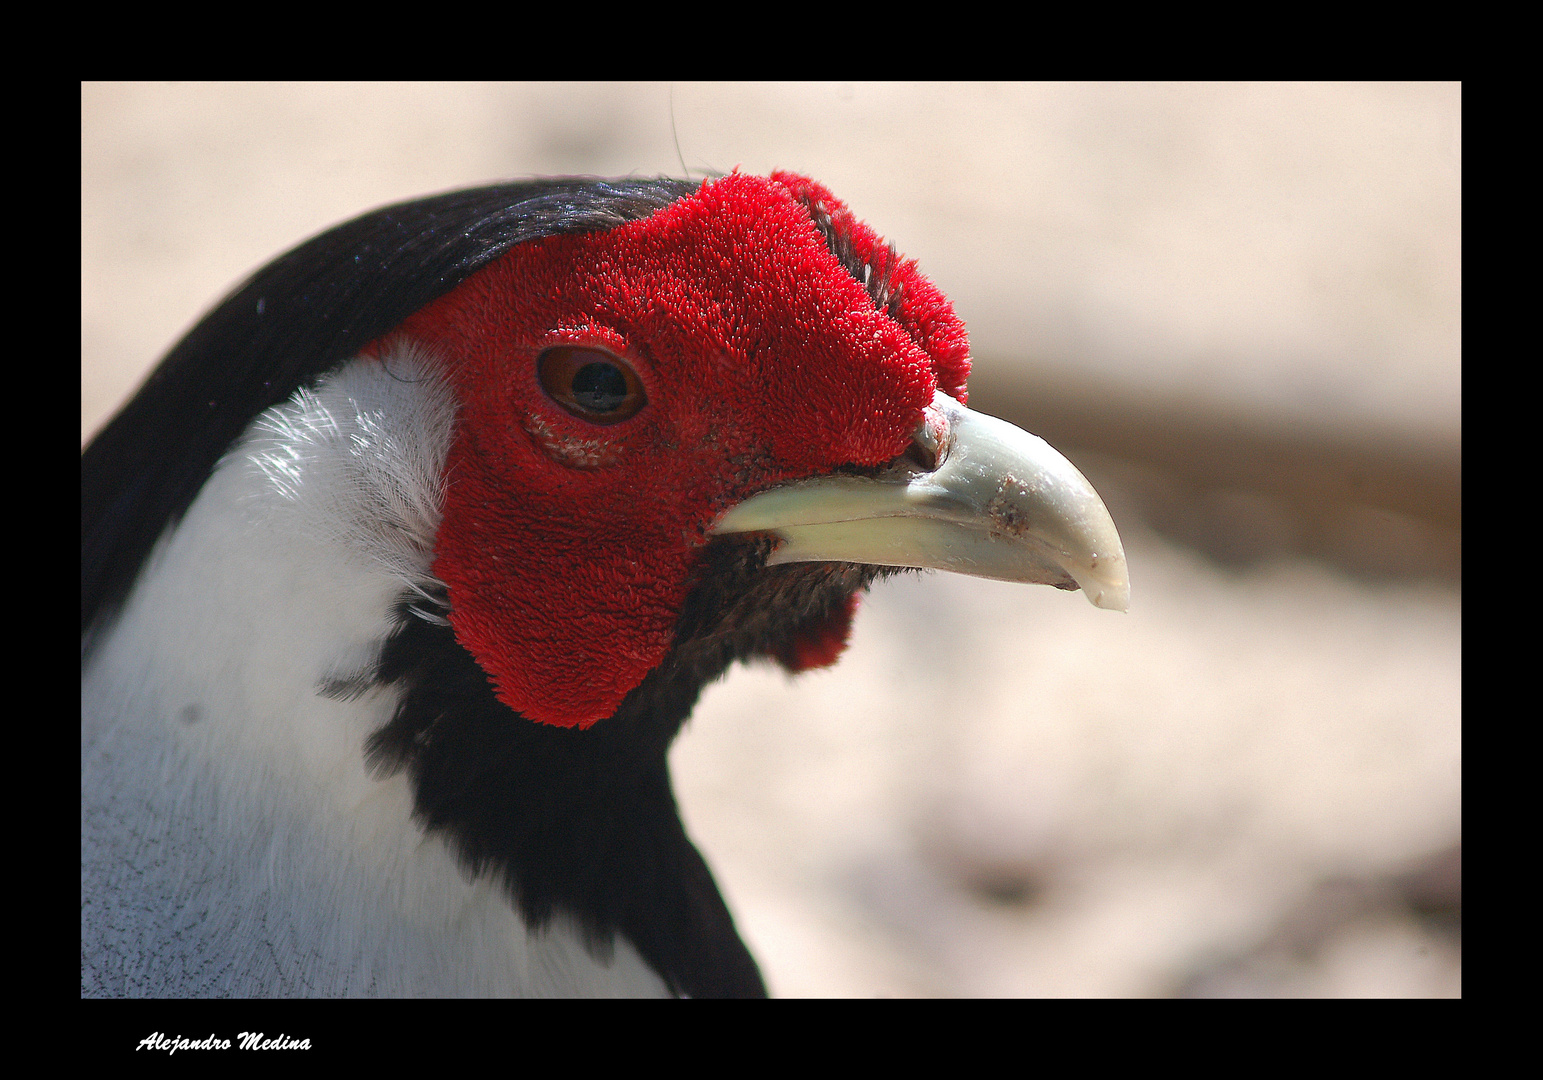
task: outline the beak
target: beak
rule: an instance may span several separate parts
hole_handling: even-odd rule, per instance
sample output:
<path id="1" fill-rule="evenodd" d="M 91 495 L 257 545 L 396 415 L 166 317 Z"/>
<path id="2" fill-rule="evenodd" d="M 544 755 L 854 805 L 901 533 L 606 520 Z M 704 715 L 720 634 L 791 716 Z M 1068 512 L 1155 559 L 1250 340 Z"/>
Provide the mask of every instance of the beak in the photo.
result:
<path id="1" fill-rule="evenodd" d="M 947 570 L 975 576 L 1083 590 L 1096 607 L 1125 611 L 1129 600 L 1128 571 L 1118 532 L 1103 502 L 1081 473 L 1043 440 L 1004 421 L 969 410 L 939 391 L 914 435 L 911 448 L 874 476 L 826 475 L 788 484 L 753 495 L 724 513 L 713 533 L 768 532 L 781 540 L 767 563 L 834 561 Z"/>

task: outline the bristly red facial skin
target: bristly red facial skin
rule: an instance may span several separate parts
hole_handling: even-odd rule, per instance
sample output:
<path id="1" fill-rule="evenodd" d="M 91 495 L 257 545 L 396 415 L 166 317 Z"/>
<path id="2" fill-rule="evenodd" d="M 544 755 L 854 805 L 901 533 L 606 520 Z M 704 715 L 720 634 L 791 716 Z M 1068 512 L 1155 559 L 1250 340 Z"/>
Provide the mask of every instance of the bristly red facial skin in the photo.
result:
<path id="1" fill-rule="evenodd" d="M 968 364 L 966 331 L 944 296 L 907 261 L 888 271 L 901 289 L 897 320 L 884 312 L 830 251 L 804 203 L 827 215 L 860 257 L 884 261 L 889 249 L 821 186 L 780 172 L 770 179 L 736 174 L 705 182 L 697 193 L 645 218 L 602 233 L 560 235 L 518 246 L 406 321 L 398 332 L 431 347 L 442 359 L 461 403 L 433 572 L 448 585 L 451 623 L 459 641 L 490 675 L 499 700 L 531 720 L 584 728 L 610 715 L 666 654 L 708 529 L 721 512 L 759 489 L 849 465 L 877 466 L 902 452 L 937 387 L 963 400 Z M 541 350 L 560 343 L 604 348 L 632 365 L 648 398 L 639 412 L 618 423 L 601 426 L 566 412 L 540 387 L 536 359 Z M 801 654 L 782 658 L 802 668 L 833 660 L 845 638 L 850 608 Z"/>
<path id="2" fill-rule="evenodd" d="M 811 625 L 800 627 L 800 633 L 784 648 L 777 651 L 772 657 L 790 672 L 797 673 L 834 664 L 846 647 L 854 616 L 859 605 L 859 596 L 855 593 L 847 596 L 845 604 L 831 612 L 828 617 Z"/>
<path id="3" fill-rule="evenodd" d="M 932 359 L 938 388 L 965 405 L 968 398 L 966 384 L 971 367 L 967 331 L 946 296 L 920 273 L 915 260 L 903 259 L 892 269 L 885 266 L 889 252 L 886 243 L 822 185 L 798 174 L 776 171 L 770 178 L 786 187 L 799 201 L 828 215 L 836 232 L 846 238 L 862 262 L 891 274 L 891 291 L 901 295 L 899 321 Z"/>

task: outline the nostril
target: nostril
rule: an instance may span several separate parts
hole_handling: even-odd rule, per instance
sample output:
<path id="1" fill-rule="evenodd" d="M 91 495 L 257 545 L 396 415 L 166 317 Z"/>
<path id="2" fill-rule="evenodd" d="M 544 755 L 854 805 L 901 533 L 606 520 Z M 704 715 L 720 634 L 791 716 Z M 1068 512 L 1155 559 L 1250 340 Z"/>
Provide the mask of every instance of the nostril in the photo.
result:
<path id="1" fill-rule="evenodd" d="M 935 441 L 924 439 L 918 436 L 915 435 L 902 456 L 905 460 L 917 466 L 924 472 L 934 472 L 939 464 L 937 456 L 937 446 Z"/>
<path id="2" fill-rule="evenodd" d="M 934 472 L 947 456 L 947 433 L 949 428 L 947 418 L 934 408 L 929 408 L 924 412 L 922 421 L 913 432 L 910 444 L 902 456 L 907 460 L 917 465 L 925 472 Z"/>

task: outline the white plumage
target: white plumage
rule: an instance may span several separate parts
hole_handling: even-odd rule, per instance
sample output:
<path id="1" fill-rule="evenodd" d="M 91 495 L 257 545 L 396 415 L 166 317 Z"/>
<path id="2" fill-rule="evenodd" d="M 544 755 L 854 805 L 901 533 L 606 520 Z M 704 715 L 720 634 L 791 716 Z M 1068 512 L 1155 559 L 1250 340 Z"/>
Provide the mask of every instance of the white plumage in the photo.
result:
<path id="1" fill-rule="evenodd" d="M 345 681 L 373 665 L 405 582 L 424 596 L 455 403 L 408 342 L 383 364 L 356 363 L 263 416 L 220 465 L 181 523 L 162 540 L 129 599 L 116 630 L 94 653 L 82 682 L 82 992 L 91 995 L 441 995 L 664 994 L 664 986 L 623 939 L 617 941 L 610 967 L 597 961 L 560 916 L 548 933 L 531 935 L 495 879 L 470 880 L 444 843 L 414 824 L 409 778 L 369 776 L 363 745 L 395 707 L 395 691 L 371 687 L 350 701 L 316 693 L 319 686 Z"/>

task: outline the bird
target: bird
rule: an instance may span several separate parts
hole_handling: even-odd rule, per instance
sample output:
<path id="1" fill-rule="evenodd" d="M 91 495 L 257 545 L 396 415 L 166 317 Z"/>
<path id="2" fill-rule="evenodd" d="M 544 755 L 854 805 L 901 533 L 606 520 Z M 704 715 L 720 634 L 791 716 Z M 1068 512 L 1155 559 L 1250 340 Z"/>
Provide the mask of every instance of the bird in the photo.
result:
<path id="1" fill-rule="evenodd" d="M 665 755 L 705 686 L 741 662 L 770 662 L 796 673 L 835 663 L 846 644 L 860 596 L 882 577 L 928 568 L 1083 591 L 1098 608 L 1127 609 L 1129 577 L 1116 525 L 1091 484 L 1043 439 L 968 408 L 969 333 L 945 294 L 826 187 L 801 173 L 735 171 L 702 179 L 557 177 L 504 182 L 387 205 L 317 235 L 253 273 L 188 332 L 82 452 L 82 997 L 562 996 L 766 997 L 768 986 L 678 808 Z"/>

